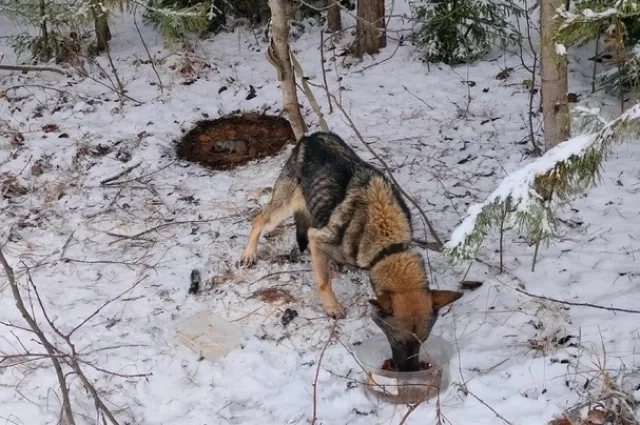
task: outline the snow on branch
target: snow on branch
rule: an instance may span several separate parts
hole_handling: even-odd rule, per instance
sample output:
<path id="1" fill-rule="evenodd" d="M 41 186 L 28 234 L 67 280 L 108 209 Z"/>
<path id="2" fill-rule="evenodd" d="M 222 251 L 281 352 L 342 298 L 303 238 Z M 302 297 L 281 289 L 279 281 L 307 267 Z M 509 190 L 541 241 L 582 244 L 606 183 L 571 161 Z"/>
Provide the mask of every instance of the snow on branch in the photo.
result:
<path id="1" fill-rule="evenodd" d="M 640 15 L 640 7 L 637 0 L 618 0 L 612 6 L 607 6 L 600 2 L 596 1 L 586 1 L 582 2 L 576 6 L 578 10 L 575 13 L 567 10 L 564 6 L 557 10 L 557 17 L 562 22 L 554 39 L 561 44 L 569 45 L 580 44 L 596 38 L 597 34 L 601 32 L 603 27 L 607 27 L 609 23 L 626 18 L 636 17 Z"/>
<path id="2" fill-rule="evenodd" d="M 601 166 L 613 144 L 640 138 L 640 102 L 617 118 L 602 125 L 598 131 L 578 136 L 561 143 L 524 167 L 508 175 L 483 203 L 471 205 L 464 220 L 453 232 L 449 241 L 445 245 L 444 252 L 452 263 L 473 259 L 489 229 L 502 223 L 516 226 L 524 237 L 535 242 L 550 239 L 555 233 L 557 219 L 550 205 L 551 198 L 557 201 L 566 202 L 597 183 Z"/>

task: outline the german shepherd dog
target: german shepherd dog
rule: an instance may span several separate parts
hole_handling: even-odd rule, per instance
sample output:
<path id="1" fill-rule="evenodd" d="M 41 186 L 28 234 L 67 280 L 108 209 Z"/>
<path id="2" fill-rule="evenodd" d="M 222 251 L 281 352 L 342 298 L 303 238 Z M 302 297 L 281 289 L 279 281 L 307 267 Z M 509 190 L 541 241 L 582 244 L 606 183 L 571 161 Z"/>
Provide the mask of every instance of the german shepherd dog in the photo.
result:
<path id="1" fill-rule="evenodd" d="M 296 239 L 301 252 L 309 248 L 318 296 L 326 313 L 337 320 L 345 315 L 343 306 L 337 301 L 331 287 L 330 260 L 370 271 L 370 279 L 376 298 L 369 301 L 373 306 L 372 318 L 385 334 L 390 344 L 394 363 L 399 371 L 416 371 L 419 367 L 419 352 L 421 344 L 427 339 L 438 316 L 438 310 L 461 297 L 462 293 L 451 291 L 429 289 L 424 261 L 419 254 L 409 249 L 412 236 L 411 215 L 397 188 L 377 169 L 365 162 L 337 135 L 327 132 L 318 132 L 299 139 L 275 184 L 271 201 L 254 220 L 242 259 L 242 265 L 251 266 L 256 263 L 258 241 L 263 230 L 269 232 L 293 214 L 296 228 Z"/>

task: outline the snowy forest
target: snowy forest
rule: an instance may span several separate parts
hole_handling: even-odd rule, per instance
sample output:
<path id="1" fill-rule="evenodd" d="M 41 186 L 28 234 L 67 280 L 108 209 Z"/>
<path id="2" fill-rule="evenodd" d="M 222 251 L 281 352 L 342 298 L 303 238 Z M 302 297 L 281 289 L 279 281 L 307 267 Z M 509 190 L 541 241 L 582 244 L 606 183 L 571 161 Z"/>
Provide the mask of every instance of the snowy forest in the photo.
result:
<path id="1" fill-rule="evenodd" d="M 640 425 L 640 81 L 640 2 L 636 0 L 0 0 L 0 423 L 16 425 L 293 424 L 348 425 Z"/>

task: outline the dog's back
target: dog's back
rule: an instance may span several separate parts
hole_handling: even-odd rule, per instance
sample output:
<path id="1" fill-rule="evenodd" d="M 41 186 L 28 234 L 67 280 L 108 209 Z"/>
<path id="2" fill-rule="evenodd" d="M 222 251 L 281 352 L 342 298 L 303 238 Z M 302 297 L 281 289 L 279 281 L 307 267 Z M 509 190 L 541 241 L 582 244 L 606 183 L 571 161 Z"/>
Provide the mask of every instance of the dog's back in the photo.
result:
<path id="1" fill-rule="evenodd" d="M 380 174 L 374 168 L 365 162 L 340 138 L 336 134 L 323 132 L 309 135 L 301 140 L 297 162 L 300 171 L 299 180 L 311 219 L 312 227 L 321 228 L 327 224 L 334 209 L 345 199 L 349 187 L 355 184 L 361 185 L 374 174 Z"/>
<path id="2" fill-rule="evenodd" d="M 372 223 L 368 213 L 373 208 L 391 208 L 398 212 L 391 225 L 401 227 L 402 231 L 395 232 L 390 238 L 406 239 L 406 232 L 411 232 L 411 218 L 409 210 L 394 185 L 377 169 L 361 159 L 341 138 L 332 133 L 318 132 L 301 139 L 285 168 L 293 172 L 304 197 L 309 217 L 295 216 L 299 230 L 298 240 L 306 244 L 302 239 L 307 227 L 324 228 L 331 221 L 336 230 L 334 259 L 362 267 L 367 260 L 358 261 L 359 256 L 370 257 L 369 250 L 362 246 L 365 227 L 368 229 L 380 223 Z M 375 249 L 384 241 L 368 241 L 366 248 Z M 399 242 L 394 240 L 388 243 Z"/>

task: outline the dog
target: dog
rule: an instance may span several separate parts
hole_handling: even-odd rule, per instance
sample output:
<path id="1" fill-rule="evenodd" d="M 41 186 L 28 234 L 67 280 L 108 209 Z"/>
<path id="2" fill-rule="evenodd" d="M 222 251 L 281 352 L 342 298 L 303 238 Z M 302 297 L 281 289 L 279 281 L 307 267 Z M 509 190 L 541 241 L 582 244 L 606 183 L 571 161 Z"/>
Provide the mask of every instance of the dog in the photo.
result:
<path id="1" fill-rule="evenodd" d="M 410 250 L 412 234 L 411 214 L 398 189 L 381 171 L 364 161 L 336 134 L 329 132 L 317 132 L 299 139 L 276 181 L 270 202 L 254 219 L 247 244 L 241 259 L 242 264 L 249 267 L 256 263 L 258 242 L 263 231 L 271 232 L 284 220 L 293 216 L 296 229 L 296 239 L 300 252 L 309 249 L 318 296 L 326 313 L 336 319 L 344 318 L 346 312 L 334 295 L 331 284 L 330 263 L 348 264 L 368 271 L 375 298 L 368 301 L 373 307 L 372 320 L 385 334 L 390 344 L 394 363 L 400 371 L 418 371 L 420 346 L 428 337 L 437 319 L 439 309 L 459 299 L 463 293 L 453 291 L 429 289 L 425 263 L 419 254 Z"/>

